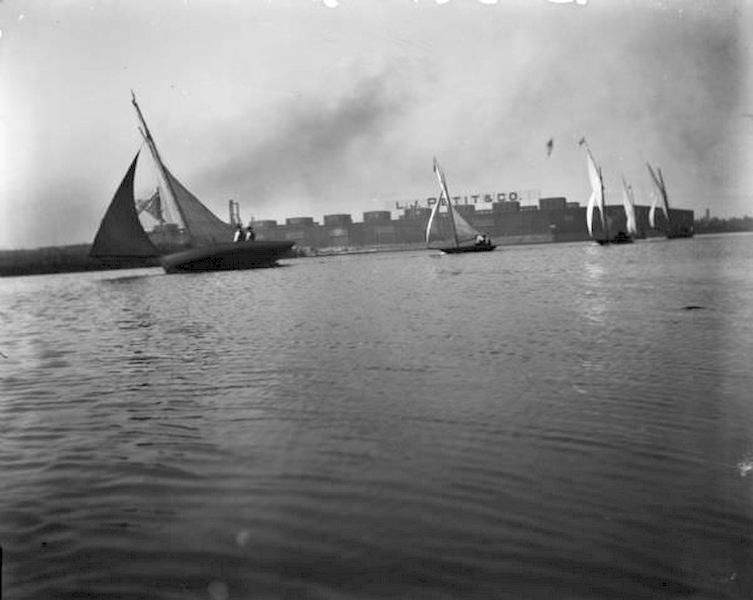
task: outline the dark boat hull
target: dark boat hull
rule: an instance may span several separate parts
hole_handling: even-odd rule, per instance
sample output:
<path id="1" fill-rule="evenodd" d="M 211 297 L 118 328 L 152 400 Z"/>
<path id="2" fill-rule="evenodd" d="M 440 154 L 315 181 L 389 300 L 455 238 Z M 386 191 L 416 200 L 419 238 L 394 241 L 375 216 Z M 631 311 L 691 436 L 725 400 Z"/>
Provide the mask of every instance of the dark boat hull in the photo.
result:
<path id="1" fill-rule="evenodd" d="M 480 245 L 464 246 L 456 247 L 452 246 L 446 247 L 442 247 L 436 248 L 446 254 L 472 253 L 477 252 L 486 252 L 494 250 L 497 246 L 495 245 L 485 245 Z"/>
<path id="2" fill-rule="evenodd" d="M 607 239 L 598 239 L 596 240 L 599 245 L 624 244 L 633 243 L 635 239 L 631 235 L 621 232 L 611 238 Z"/>
<path id="3" fill-rule="evenodd" d="M 635 242 L 632 238 L 629 239 L 624 239 L 602 240 L 596 240 L 599 245 L 606 245 L 623 244 L 627 244 Z"/>
<path id="4" fill-rule="evenodd" d="M 241 270 L 274 266 L 279 258 L 285 257 L 295 242 L 283 241 L 248 241 L 250 242 L 224 243 L 194 248 L 166 255 L 160 257 L 160 261 L 166 273 Z"/>
<path id="5" fill-rule="evenodd" d="M 691 230 L 680 230 L 671 232 L 666 235 L 667 239 L 675 239 L 690 238 L 694 237 L 694 232 Z"/>

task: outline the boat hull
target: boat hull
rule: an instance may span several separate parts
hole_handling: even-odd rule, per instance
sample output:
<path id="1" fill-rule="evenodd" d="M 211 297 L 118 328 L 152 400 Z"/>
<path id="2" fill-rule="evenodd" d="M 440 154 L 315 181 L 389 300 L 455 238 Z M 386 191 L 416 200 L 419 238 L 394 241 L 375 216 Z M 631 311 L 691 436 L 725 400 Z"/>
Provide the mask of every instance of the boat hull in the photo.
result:
<path id="1" fill-rule="evenodd" d="M 274 266 L 279 258 L 285 257 L 295 242 L 283 241 L 249 241 L 243 242 L 216 244 L 194 248 L 161 256 L 160 261 L 166 273 L 241 270 Z"/>
<path id="2" fill-rule="evenodd" d="M 631 238 L 629 239 L 624 239 L 602 240 L 597 240 L 598 245 L 606 245 L 625 244 L 629 244 L 635 241 Z"/>
<path id="3" fill-rule="evenodd" d="M 456 247 L 452 246 L 446 247 L 442 247 L 436 248 L 444 253 L 449 254 L 471 253 L 480 252 L 485 252 L 492 251 L 498 246 L 494 245 L 480 245 L 464 246 Z"/>
<path id="4" fill-rule="evenodd" d="M 634 237 L 631 235 L 623 233 L 625 232 L 620 232 L 612 238 L 606 239 L 598 239 L 596 240 L 599 245 L 622 244 L 634 243 Z"/>
<path id="5" fill-rule="evenodd" d="M 694 235 L 694 231 L 687 229 L 685 230 L 680 230 L 671 232 L 666 235 L 667 239 L 673 239 L 692 238 Z"/>

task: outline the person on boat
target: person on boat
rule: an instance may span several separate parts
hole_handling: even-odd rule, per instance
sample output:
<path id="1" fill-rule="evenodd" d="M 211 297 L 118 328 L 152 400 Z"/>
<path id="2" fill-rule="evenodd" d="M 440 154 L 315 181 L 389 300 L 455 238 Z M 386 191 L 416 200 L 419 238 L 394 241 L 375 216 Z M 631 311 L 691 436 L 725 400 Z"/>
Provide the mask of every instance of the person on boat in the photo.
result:
<path id="1" fill-rule="evenodd" d="M 239 242 L 243 240 L 244 239 L 244 235 L 242 226 L 239 222 L 236 226 L 236 230 L 234 235 L 233 242 Z"/>
<path id="2" fill-rule="evenodd" d="M 247 241 L 254 241 L 256 236 L 256 235 L 251 222 L 250 221 L 246 230 L 245 237 L 246 242 Z"/>
<path id="3" fill-rule="evenodd" d="M 484 245 L 485 241 L 485 236 L 481 234 L 478 234 L 476 237 L 476 245 Z"/>

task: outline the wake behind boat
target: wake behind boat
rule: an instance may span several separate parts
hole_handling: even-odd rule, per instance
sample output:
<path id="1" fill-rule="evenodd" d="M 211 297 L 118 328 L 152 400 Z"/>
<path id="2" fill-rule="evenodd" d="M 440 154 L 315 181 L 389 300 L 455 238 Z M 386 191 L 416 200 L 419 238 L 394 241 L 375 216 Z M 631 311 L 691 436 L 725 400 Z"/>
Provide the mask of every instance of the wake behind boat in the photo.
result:
<path id="1" fill-rule="evenodd" d="M 274 266 L 278 260 L 289 252 L 295 242 L 287 241 L 250 241 L 232 242 L 234 228 L 217 217 L 171 174 L 163 162 L 137 103 L 134 94 L 132 101 L 141 125 L 140 132 L 152 155 L 159 175 L 162 192 L 177 209 L 188 237 L 188 248 L 163 255 L 152 242 L 144 230 L 139 220 L 134 197 L 134 176 L 139 155 L 138 151 L 113 198 L 101 223 L 89 253 L 91 257 L 122 259 L 139 257 L 144 259 L 157 257 L 167 273 L 198 271 L 235 270 Z"/>
<path id="2" fill-rule="evenodd" d="M 443 171 L 434 158 L 434 171 L 438 178 L 441 190 L 440 196 L 432 209 L 426 228 L 426 243 L 428 248 L 436 249 L 448 254 L 475 252 L 485 252 L 494 250 L 496 247 L 487 236 L 483 235 L 466 221 L 455 209 L 452 205 Z M 439 213 L 442 206 L 446 206 L 446 212 Z"/>

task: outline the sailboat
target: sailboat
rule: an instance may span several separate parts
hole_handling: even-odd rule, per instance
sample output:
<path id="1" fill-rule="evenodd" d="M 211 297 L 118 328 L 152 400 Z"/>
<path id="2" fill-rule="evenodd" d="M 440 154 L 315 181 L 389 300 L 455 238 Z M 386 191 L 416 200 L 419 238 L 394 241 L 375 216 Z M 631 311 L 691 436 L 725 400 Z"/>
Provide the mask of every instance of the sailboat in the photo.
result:
<path id="1" fill-rule="evenodd" d="M 135 97 L 132 92 L 132 100 L 140 125 L 140 132 L 151 154 L 158 171 L 163 195 L 168 198 L 177 209 L 188 237 L 188 249 L 162 254 L 152 242 L 139 221 L 134 196 L 134 178 L 140 151 L 136 153 L 102 220 L 89 253 L 93 257 L 123 259 L 139 257 L 146 259 L 156 257 L 167 273 L 198 271 L 236 270 L 272 266 L 293 247 L 294 241 L 255 241 L 233 242 L 233 226 L 220 220 L 174 177 L 164 164 Z"/>
<path id="2" fill-rule="evenodd" d="M 604 187 L 601 169 L 597 164 L 586 141 L 582 139 L 580 143 L 585 146 L 587 158 L 587 164 L 589 179 L 592 188 L 592 192 L 589 198 L 586 211 L 586 219 L 588 232 L 592 239 L 601 245 L 627 243 L 633 242 L 632 234 L 620 231 L 613 235 L 610 230 L 610 222 L 606 214 L 606 208 L 604 198 Z M 598 207 L 601 227 L 601 235 L 597 237 L 594 225 L 594 211 Z"/>
<path id="3" fill-rule="evenodd" d="M 493 251 L 496 247 L 489 238 L 483 235 L 465 220 L 456 210 L 452 204 L 447 187 L 445 176 L 435 157 L 434 160 L 434 171 L 438 178 L 441 190 L 440 196 L 432 209 L 426 228 L 426 241 L 427 247 L 440 250 L 446 254 Z M 442 205 L 446 205 L 446 212 L 439 213 Z"/>
<path id="4" fill-rule="evenodd" d="M 653 168 L 648 162 L 646 164 L 652 180 L 663 201 L 663 209 L 665 213 L 666 230 L 665 233 L 668 239 L 693 237 L 693 232 L 692 227 L 690 228 L 674 223 L 672 219 L 668 202 L 668 196 L 660 167 Z M 656 228 L 655 216 L 657 205 L 657 198 L 655 194 L 649 213 L 649 223 L 652 228 Z"/>

